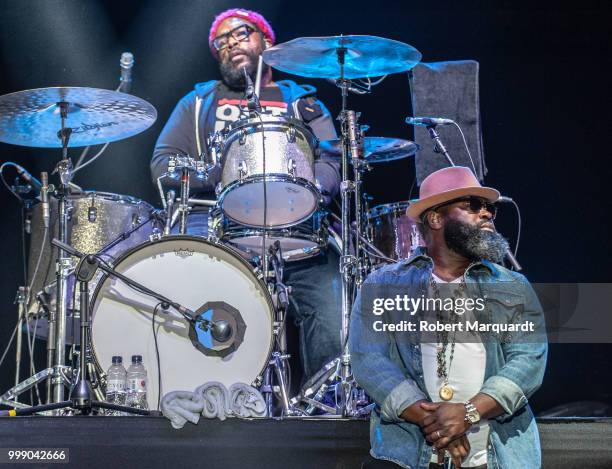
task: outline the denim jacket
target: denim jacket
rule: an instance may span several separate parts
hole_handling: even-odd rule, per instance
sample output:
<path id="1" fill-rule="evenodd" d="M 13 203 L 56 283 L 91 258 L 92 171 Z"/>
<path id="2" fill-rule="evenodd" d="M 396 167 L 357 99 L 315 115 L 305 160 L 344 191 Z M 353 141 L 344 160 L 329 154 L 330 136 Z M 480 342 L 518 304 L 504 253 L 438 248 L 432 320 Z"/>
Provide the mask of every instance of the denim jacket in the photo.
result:
<path id="1" fill-rule="evenodd" d="M 408 296 L 417 297 L 427 292 L 434 261 L 425 255 L 419 254 L 414 257 L 382 268 L 369 276 L 357 297 L 352 313 L 349 338 L 349 346 L 355 378 L 377 404 L 371 415 L 370 429 L 371 453 L 373 457 L 392 461 L 406 468 L 427 469 L 432 455 L 432 447 L 425 439 L 419 427 L 400 418 L 402 412 L 416 401 L 424 399 L 433 401 L 427 392 L 423 376 L 422 359 L 419 340 L 402 340 L 402 332 L 375 332 L 372 327 L 371 311 L 361 304 L 363 288 L 371 284 L 384 284 L 401 288 Z M 486 300 L 488 316 L 476 319 L 498 323 L 513 322 L 518 311 L 524 320 L 532 321 L 542 334 L 540 340 L 529 343 L 485 341 L 486 365 L 484 382 L 480 391 L 496 400 L 504 410 L 504 414 L 489 420 L 490 431 L 487 448 L 488 468 L 539 468 L 541 464 L 541 452 L 537 426 L 527 400 L 541 385 L 546 364 L 547 346 L 542 309 L 534 291 L 524 276 L 493 263 L 485 261 L 471 264 L 466 271 L 465 278 L 467 288 L 477 288 Z M 386 311 L 379 319 L 390 322 L 397 322 L 398 317 Z"/>

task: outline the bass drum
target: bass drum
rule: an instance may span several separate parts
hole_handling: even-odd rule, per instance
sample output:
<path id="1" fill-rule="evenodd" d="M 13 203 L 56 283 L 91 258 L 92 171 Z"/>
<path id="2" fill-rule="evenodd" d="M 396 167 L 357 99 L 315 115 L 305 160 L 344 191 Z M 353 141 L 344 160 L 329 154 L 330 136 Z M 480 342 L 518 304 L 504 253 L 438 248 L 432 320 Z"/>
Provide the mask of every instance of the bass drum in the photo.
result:
<path id="1" fill-rule="evenodd" d="M 91 337 L 93 356 L 99 368 L 106 370 L 111 364 L 112 356 L 119 355 L 129 364 L 132 355 L 141 355 L 148 374 L 147 398 L 150 409 L 157 409 L 158 395 L 179 390 L 193 391 L 197 386 L 210 381 L 217 381 L 229 386 L 237 382 L 251 384 L 257 381 L 267 364 L 272 350 L 274 317 L 272 300 L 263 282 L 258 278 L 250 265 L 231 248 L 199 238 L 187 236 L 168 236 L 157 242 L 147 242 L 124 254 L 115 264 L 116 270 L 146 287 L 193 311 L 197 317 L 211 321 L 227 320 L 233 328 L 229 339 L 219 343 L 203 328 L 189 323 L 184 317 L 173 309 L 163 310 L 158 301 L 129 287 L 120 280 L 107 276 L 98 284 L 91 303 Z M 153 331 L 153 323 L 157 340 L 157 350 Z"/>

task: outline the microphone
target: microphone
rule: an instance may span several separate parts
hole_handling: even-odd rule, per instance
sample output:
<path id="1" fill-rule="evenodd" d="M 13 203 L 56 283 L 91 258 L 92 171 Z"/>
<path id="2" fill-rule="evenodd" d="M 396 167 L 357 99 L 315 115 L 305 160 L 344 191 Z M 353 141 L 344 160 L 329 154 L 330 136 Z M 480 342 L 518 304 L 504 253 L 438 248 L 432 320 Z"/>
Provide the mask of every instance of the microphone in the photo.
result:
<path id="1" fill-rule="evenodd" d="M 41 189 L 41 196 L 43 217 L 44 227 L 49 229 L 50 216 L 50 212 L 48 192 L 49 192 L 48 176 L 48 172 L 41 172 L 41 182 L 42 180 Z"/>
<path id="2" fill-rule="evenodd" d="M 456 123 L 453 120 L 445 118 L 427 117 L 407 117 L 404 121 L 408 124 L 418 126 L 426 126 L 447 125 Z"/>
<path id="3" fill-rule="evenodd" d="M 42 187 L 41 182 L 37 179 L 24 168 L 18 165 L 14 165 L 19 176 L 25 181 L 38 191 L 40 192 Z"/>
<path id="4" fill-rule="evenodd" d="M 219 321 L 214 321 L 210 327 L 212 337 L 219 342 L 225 342 L 230 339 L 233 331 L 231 326 L 229 322 L 225 320 L 217 320 Z"/>
<path id="5" fill-rule="evenodd" d="M 505 203 L 512 203 L 514 202 L 512 198 L 505 196 L 501 196 L 500 194 L 500 196 L 496 202 Z"/>
<path id="6" fill-rule="evenodd" d="M 132 53 L 128 52 L 124 52 L 121 56 L 120 61 L 121 73 L 119 91 L 127 93 L 130 91 L 132 82 L 131 74 L 134 63 L 134 57 Z"/>
<path id="7" fill-rule="evenodd" d="M 261 106 L 258 97 L 255 92 L 255 86 L 251 78 L 247 72 L 246 67 L 243 67 L 243 72 L 245 77 L 245 81 L 246 87 L 245 94 L 247 101 L 247 106 L 251 117 L 256 117 L 256 115 L 262 112 Z"/>

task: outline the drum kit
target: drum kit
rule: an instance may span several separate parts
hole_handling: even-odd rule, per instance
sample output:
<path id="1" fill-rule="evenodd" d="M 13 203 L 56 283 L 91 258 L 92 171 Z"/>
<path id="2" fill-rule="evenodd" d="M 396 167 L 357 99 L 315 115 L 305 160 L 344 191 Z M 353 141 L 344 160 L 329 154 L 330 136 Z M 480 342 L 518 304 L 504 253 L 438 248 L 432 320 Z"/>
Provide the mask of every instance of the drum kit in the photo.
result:
<path id="1" fill-rule="evenodd" d="M 67 152 L 71 148 L 119 141 L 144 131 L 152 125 L 158 116 L 151 103 L 118 91 L 70 87 L 34 89 L 0 96 L 0 141 L 29 147 L 62 148 L 62 156 L 52 174 L 59 176 L 57 186 L 48 185 L 47 173 L 41 174 L 40 203 L 32 209 L 28 288 L 22 288 L 18 324 L 26 324 L 34 335 L 47 340 L 47 369 L 19 383 L 19 369 L 14 387 L 0 396 L 0 404 L 35 413 L 68 406 L 85 413 L 104 406 L 105 373 L 113 355 L 141 355 L 150 377 L 147 397 L 150 409 L 156 408 L 159 396 L 173 390 L 193 389 L 207 381 L 217 381 L 229 386 L 238 381 L 259 387 L 268 405 L 268 415 L 301 416 L 324 412 L 336 416 L 363 416 L 363 396 L 352 376 L 347 340 L 353 297 L 368 273 L 380 265 L 406 257 L 420 244 L 416 229 L 405 213 L 408 201 L 365 209 L 362 175 L 377 164 L 415 155 L 418 145 L 401 139 L 364 136 L 356 112 L 346 108 L 349 94 L 361 80 L 409 70 L 419 62 L 422 54 L 408 44 L 372 36 L 338 36 L 334 37 L 300 38 L 266 49 L 262 59 L 272 67 L 299 76 L 334 80 L 342 95 L 341 138 L 320 142 L 301 120 L 258 113 L 256 109 L 224 131 L 211 136 L 203 155 L 172 155 L 165 176 L 180 181 L 180 193 L 162 192 L 163 211 L 131 196 L 76 190 L 71 180 L 75 170 Z M 283 284 L 283 264 L 314 256 L 334 242 L 341 255 L 339 269 L 342 276 L 342 353 L 313 377 L 298 395 L 290 399 L 285 321 L 291 289 Z M 340 234 L 332 228 L 315 180 L 314 163 L 320 157 L 342 163 Z M 188 215 L 194 204 L 211 205 L 208 238 L 187 235 Z M 209 178 L 218 175 L 216 202 L 189 199 L 191 178 Z M 19 396 L 44 380 L 47 386 L 47 404 L 31 407 L 19 401 Z M 324 393 L 335 388 L 335 405 L 323 404 Z M 65 345 L 73 345 L 72 366 L 66 365 Z M 69 401 L 63 400 L 66 387 L 70 388 Z"/>

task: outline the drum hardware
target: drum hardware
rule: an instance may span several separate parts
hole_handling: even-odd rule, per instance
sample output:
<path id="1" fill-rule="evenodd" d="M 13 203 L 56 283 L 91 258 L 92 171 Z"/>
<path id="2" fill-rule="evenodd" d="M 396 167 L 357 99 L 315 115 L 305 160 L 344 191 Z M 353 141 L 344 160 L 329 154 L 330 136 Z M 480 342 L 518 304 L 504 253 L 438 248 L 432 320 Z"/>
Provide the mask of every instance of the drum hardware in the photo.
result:
<path id="1" fill-rule="evenodd" d="M 23 329 L 23 325 L 27 322 L 27 312 L 26 303 L 29 292 L 27 287 L 19 286 L 16 296 L 15 302 L 18 306 L 17 334 L 16 347 L 16 360 L 15 383 L 16 387 L 20 381 L 21 357 L 22 345 Z M 17 396 L 15 396 L 15 400 L 17 400 Z"/>
<path id="2" fill-rule="evenodd" d="M 178 154 L 169 156 L 168 165 L 168 170 L 162 177 L 169 177 L 173 179 L 180 178 L 180 192 L 179 205 L 175 211 L 170 210 L 169 213 L 171 215 L 170 230 L 179 216 L 180 218 L 180 234 L 186 234 L 187 226 L 186 227 L 188 214 L 191 209 L 189 196 L 190 188 L 190 173 L 195 173 L 195 177 L 200 180 L 205 180 L 209 178 L 210 173 L 217 165 L 214 163 L 205 163 L 204 160 Z M 166 211 L 168 203 L 167 201 L 168 197 L 163 197 L 163 190 L 160 194 L 162 198 L 162 202 Z M 161 183 L 161 178 L 157 181 Z"/>
<path id="3" fill-rule="evenodd" d="M 68 231 L 71 244 L 80 251 L 98 253 L 106 259 L 112 259 L 123 250 L 150 239 L 150 235 L 158 229 L 159 215 L 149 204 L 133 197 L 101 192 L 87 192 L 79 195 L 69 194 L 67 204 L 72 220 L 69 224 Z M 33 211 L 30 256 L 30 272 L 28 282 L 33 286 L 31 299 L 28 303 L 29 327 L 36 337 L 46 340 L 48 333 L 48 317 L 55 313 L 55 304 L 57 299 L 55 274 L 52 279 L 46 272 L 55 269 L 52 262 L 54 248 L 46 241 L 43 229 L 42 210 L 39 204 Z M 67 310 L 66 344 L 78 344 L 78 326 L 70 319 L 77 320 L 79 311 L 77 289 L 73 272 L 75 263 L 73 258 L 63 266 L 69 271 L 68 288 L 69 306 Z M 97 217 L 94 223 L 89 222 L 89 210 L 92 198 L 97 211 Z M 50 230 L 56 233 L 57 219 L 52 217 Z M 51 213 L 56 213 L 56 199 L 51 198 Z M 44 320 L 33 323 L 32 319 L 41 316 Z M 37 258 L 41 258 L 40 269 L 36 270 Z M 33 274 L 37 272 L 43 272 L 34 279 Z"/>
<path id="4" fill-rule="evenodd" d="M 281 244 L 276 240 L 268 249 L 265 262 L 269 262 L 271 266 L 268 272 L 272 273 L 271 278 L 268 282 L 268 288 L 277 300 L 276 317 L 273 331 L 275 338 L 275 345 L 263 377 L 263 384 L 261 390 L 265 400 L 268 416 L 273 416 L 273 395 L 276 390 L 280 396 L 280 402 L 282 406 L 282 417 L 302 415 L 301 411 L 293 406 L 289 399 L 290 370 L 288 360 L 290 356 L 287 351 L 285 321 L 289 302 L 290 288 L 283 283 L 284 263 Z M 272 371 L 277 380 L 277 386 L 273 386 L 272 379 Z"/>
<path id="5" fill-rule="evenodd" d="M 177 155 L 169 156 L 167 176 L 175 179 L 179 176 L 177 174 L 180 170 L 180 201 L 176 212 L 180 219 L 180 234 L 186 234 L 187 226 L 187 216 L 191 208 L 188 203 L 190 187 L 190 172 L 195 172 L 196 178 L 203 180 L 208 177 L 208 172 L 214 165 L 206 165 L 204 161 L 195 159 L 188 156 Z"/>
<path id="6" fill-rule="evenodd" d="M 239 178 L 240 182 L 248 176 L 248 170 L 245 162 L 243 161 L 242 160 L 238 166 Z"/>
<path id="7" fill-rule="evenodd" d="M 165 237 L 171 234 L 172 220 L 174 211 L 175 191 L 170 189 L 167 194 L 166 203 L 166 213 L 164 230 L 163 233 Z"/>
<path id="8" fill-rule="evenodd" d="M 420 61 L 422 55 L 413 47 L 396 41 L 370 36 L 336 36 L 320 38 L 300 38 L 269 48 L 263 52 L 263 59 L 269 65 L 282 71 L 306 77 L 336 79 L 336 85 L 341 91 L 342 104 L 339 118 L 341 123 L 341 137 L 337 145 L 341 150 L 341 160 L 342 180 L 340 188 L 341 199 L 342 253 L 340 260 L 340 270 L 342 277 L 342 304 L 341 355 L 323 371 L 322 379 L 315 383 L 320 388 L 307 396 L 302 393 L 297 399 L 315 397 L 314 401 L 320 403 L 328 383 L 337 381 L 336 390 L 337 400 L 335 413 L 347 417 L 359 416 L 357 386 L 352 375 L 350 354 L 348 348 L 348 329 L 355 290 L 364 281 L 368 261 L 364 233 L 364 223 L 361 193 L 361 177 L 367 166 L 367 160 L 363 156 L 364 146 L 363 131 L 357 127 L 358 114 L 346 107 L 352 79 L 373 77 L 408 71 Z M 350 216 L 351 197 L 355 198 L 354 205 L 356 225 L 351 231 Z M 355 256 L 350 253 L 352 230 L 355 234 Z M 349 178 L 349 165 L 352 161 L 354 168 L 354 181 Z"/>
<path id="9" fill-rule="evenodd" d="M 51 243 L 68 253 L 81 259 L 76 271 L 76 275 L 79 283 L 81 316 L 80 335 L 80 341 L 82 345 L 79 356 L 79 367 L 76 373 L 69 367 L 46 369 L 45 373 L 53 371 L 54 378 L 52 380 L 54 387 L 68 385 L 67 377 L 58 371 L 62 369 L 71 369 L 73 381 L 68 401 L 63 401 L 25 408 L 16 411 L 17 415 L 28 415 L 53 410 L 69 409 L 78 410 L 81 414 L 88 415 L 95 409 L 104 408 L 141 415 L 149 415 L 149 411 L 118 405 L 92 399 L 92 383 L 89 377 L 91 369 L 87 362 L 87 345 L 89 341 L 89 283 L 93 278 L 99 266 L 99 262 L 95 256 L 89 255 L 84 255 L 65 244 L 54 239 Z M 27 386 L 36 384 L 35 382 L 29 383 L 23 382 L 22 391 L 26 390 Z M 31 378 L 28 381 L 38 381 Z M 41 375 L 40 379 L 45 379 Z"/>
<path id="10" fill-rule="evenodd" d="M 52 87 L 11 93 L 0 97 L 0 141 L 18 145 L 62 149 L 62 156 L 53 173 L 59 175 L 60 185 L 53 191 L 58 199 L 58 234 L 62 244 L 67 241 L 68 208 L 66 201 L 69 192 L 73 172 L 72 163 L 68 156 L 68 147 L 87 146 L 119 140 L 139 133 L 152 125 L 157 115 L 155 108 L 142 99 L 129 95 L 108 90 L 72 87 Z M 56 274 L 57 293 L 56 310 L 50 312 L 47 345 L 47 369 L 51 370 L 47 375 L 47 402 L 55 401 L 55 408 L 62 408 L 65 381 L 61 376 L 61 371 L 65 366 L 66 321 L 68 297 L 67 286 L 68 270 L 72 265 L 64 249 L 58 248 Z M 48 184 L 43 184 L 43 217 L 47 226 L 49 218 Z"/>

